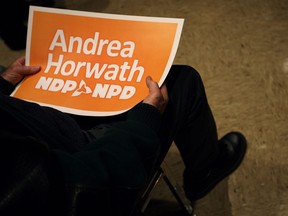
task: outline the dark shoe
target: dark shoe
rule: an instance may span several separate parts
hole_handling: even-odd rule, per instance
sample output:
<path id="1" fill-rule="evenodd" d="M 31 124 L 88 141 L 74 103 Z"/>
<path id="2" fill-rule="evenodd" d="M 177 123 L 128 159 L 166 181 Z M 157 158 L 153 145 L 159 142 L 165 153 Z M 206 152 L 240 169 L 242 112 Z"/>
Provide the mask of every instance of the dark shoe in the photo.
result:
<path id="1" fill-rule="evenodd" d="M 196 174 L 189 179 L 189 180 L 184 178 L 184 188 L 186 195 L 189 200 L 193 202 L 203 197 L 209 193 L 218 183 L 236 170 L 239 166 L 243 160 L 247 147 L 247 142 L 245 138 L 241 133 L 237 132 L 230 132 L 223 137 L 219 140 L 220 150 L 220 155 L 219 159 L 215 162 L 211 168 L 203 174 Z"/>

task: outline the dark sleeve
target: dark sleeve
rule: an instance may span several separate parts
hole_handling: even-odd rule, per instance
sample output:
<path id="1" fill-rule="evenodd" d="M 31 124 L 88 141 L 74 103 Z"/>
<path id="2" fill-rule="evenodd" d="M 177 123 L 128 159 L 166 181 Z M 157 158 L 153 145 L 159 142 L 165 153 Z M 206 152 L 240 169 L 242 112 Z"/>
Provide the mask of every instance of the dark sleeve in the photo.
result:
<path id="1" fill-rule="evenodd" d="M 39 104 L 30 102 L 3 94 L 4 93 L 0 92 L 0 116 L 1 122 L 5 122 L 5 124 L 0 124 L 0 129 L 12 131 L 18 134 L 21 134 L 33 136 L 49 144 L 50 148 L 57 148 L 71 152 L 75 152 L 79 147 L 83 145 L 87 142 L 84 137 L 83 132 L 77 123 L 70 117 L 64 113 L 52 108 L 48 107 L 40 106 Z"/>
<path id="2" fill-rule="evenodd" d="M 15 88 L 12 84 L 7 81 L 2 77 L 0 75 L 0 90 L 3 94 L 8 95 L 9 95 L 13 92 Z"/>

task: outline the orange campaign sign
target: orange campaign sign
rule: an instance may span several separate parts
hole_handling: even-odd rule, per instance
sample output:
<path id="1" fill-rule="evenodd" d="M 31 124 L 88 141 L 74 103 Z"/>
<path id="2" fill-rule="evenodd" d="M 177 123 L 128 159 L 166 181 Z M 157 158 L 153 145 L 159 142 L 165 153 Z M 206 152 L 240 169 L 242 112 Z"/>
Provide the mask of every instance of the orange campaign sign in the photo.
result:
<path id="1" fill-rule="evenodd" d="M 133 16 L 99 13 L 53 8 L 30 6 L 29 14 L 26 53 L 26 65 L 41 65 L 41 72 L 27 78 L 13 91 L 12 96 L 43 105 L 52 107 L 62 111 L 79 115 L 96 116 L 106 116 L 118 114 L 127 111 L 143 100 L 148 93 L 145 80 L 148 74 L 161 85 L 164 81 L 174 60 L 179 42 L 184 20 L 179 18 L 170 18 Z"/>

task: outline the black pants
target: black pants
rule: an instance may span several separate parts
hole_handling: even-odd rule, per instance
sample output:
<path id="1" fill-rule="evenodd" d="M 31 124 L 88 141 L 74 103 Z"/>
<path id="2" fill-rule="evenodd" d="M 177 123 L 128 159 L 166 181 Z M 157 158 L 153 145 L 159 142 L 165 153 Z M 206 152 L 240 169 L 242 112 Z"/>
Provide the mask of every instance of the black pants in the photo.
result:
<path id="1" fill-rule="evenodd" d="M 188 66 L 173 66 L 168 76 L 166 81 L 168 89 L 169 101 L 163 120 L 160 132 L 160 137 L 163 143 L 162 158 L 166 154 L 172 141 L 174 141 L 181 154 L 183 160 L 187 171 L 194 172 L 200 171 L 210 165 L 218 156 L 218 140 L 216 126 L 214 119 L 207 100 L 203 83 L 200 76 L 196 70 Z"/>

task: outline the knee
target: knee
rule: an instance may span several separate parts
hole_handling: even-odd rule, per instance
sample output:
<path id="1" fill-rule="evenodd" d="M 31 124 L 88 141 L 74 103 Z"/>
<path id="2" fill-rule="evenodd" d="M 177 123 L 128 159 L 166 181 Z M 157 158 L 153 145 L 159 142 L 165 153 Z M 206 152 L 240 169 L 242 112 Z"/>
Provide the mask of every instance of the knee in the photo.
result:
<path id="1" fill-rule="evenodd" d="M 199 73 L 196 69 L 189 65 L 173 65 L 171 68 L 171 69 L 168 76 L 171 76 L 167 79 L 173 80 L 174 83 L 176 81 L 174 80 L 178 80 L 184 85 L 186 82 L 188 85 L 195 84 L 193 85 L 198 84 L 202 85 L 202 79 Z"/>

